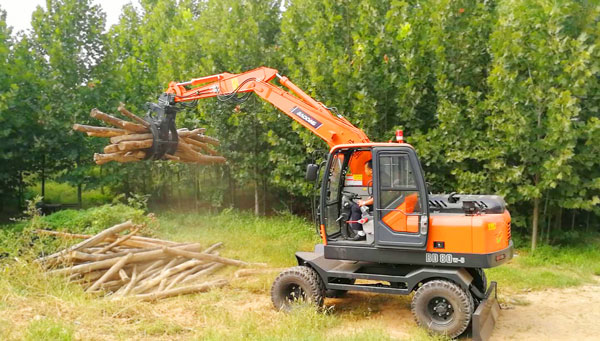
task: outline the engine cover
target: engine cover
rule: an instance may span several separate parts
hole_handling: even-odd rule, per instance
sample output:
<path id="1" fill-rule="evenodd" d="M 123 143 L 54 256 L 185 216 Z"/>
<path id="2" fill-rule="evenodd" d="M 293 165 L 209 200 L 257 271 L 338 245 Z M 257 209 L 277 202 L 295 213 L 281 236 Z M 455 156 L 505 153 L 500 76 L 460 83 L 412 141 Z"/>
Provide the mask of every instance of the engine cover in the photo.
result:
<path id="1" fill-rule="evenodd" d="M 429 194 L 429 208 L 431 213 L 449 213 L 472 214 L 502 214 L 506 208 L 506 203 L 502 197 L 495 195 L 483 195 L 457 194 L 451 193 L 453 194 Z"/>

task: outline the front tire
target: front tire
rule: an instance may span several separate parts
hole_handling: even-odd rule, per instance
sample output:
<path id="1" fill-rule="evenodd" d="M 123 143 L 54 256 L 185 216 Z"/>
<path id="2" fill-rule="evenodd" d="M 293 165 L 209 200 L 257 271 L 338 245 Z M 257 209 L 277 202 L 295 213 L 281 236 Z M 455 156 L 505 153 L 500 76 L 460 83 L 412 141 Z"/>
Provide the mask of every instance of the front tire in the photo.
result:
<path id="1" fill-rule="evenodd" d="M 473 302 L 471 294 L 465 291 L 454 283 L 446 280 L 434 280 L 424 284 L 416 291 L 411 304 L 411 309 L 417 323 L 435 333 L 445 335 L 454 338 L 463 333 L 467 328 L 471 320 L 473 309 Z"/>
<path id="2" fill-rule="evenodd" d="M 275 280 L 271 289 L 271 296 L 274 307 L 279 310 L 286 311 L 290 311 L 295 303 L 302 302 L 306 302 L 321 307 L 323 303 L 325 295 L 325 288 L 321 279 L 317 272 L 313 269 L 306 266 L 296 266 L 283 271 L 279 275 Z"/>

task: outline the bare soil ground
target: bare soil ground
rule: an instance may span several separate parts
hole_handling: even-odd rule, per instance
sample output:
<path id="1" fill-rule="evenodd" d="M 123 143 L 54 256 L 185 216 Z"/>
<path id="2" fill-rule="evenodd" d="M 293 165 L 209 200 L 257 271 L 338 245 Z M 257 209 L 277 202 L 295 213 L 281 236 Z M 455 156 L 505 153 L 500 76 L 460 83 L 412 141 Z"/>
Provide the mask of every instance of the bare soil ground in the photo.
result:
<path id="1" fill-rule="evenodd" d="M 542 291 L 524 293 L 507 296 L 507 304 L 509 309 L 502 311 L 491 340 L 600 340 L 600 285 L 588 285 L 564 289 L 550 289 Z"/>
<path id="2" fill-rule="evenodd" d="M 490 340 L 600 340 L 600 285 L 588 285 L 578 287 L 562 289 L 549 289 L 541 291 L 529 292 L 525 291 L 500 295 L 503 309 Z M 411 339 L 415 331 L 415 326 L 410 309 L 410 299 L 392 296 L 357 293 L 350 293 L 347 297 L 340 299 L 330 299 L 326 301 L 327 305 L 333 305 L 335 310 L 339 312 L 350 311 L 358 311 L 357 306 L 364 305 L 368 302 L 372 312 L 362 322 L 360 317 L 355 322 L 341 326 L 342 329 L 351 328 L 360 329 L 362 325 L 374 323 L 385 328 L 392 338 L 399 339 Z M 461 340 L 469 340 L 469 337 L 462 337 Z"/>

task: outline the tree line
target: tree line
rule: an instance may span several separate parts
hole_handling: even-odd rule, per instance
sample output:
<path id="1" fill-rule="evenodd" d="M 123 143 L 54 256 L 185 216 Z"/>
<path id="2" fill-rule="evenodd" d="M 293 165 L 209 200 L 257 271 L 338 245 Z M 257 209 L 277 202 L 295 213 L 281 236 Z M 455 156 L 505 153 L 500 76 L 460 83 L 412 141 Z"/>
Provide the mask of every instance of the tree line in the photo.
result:
<path id="1" fill-rule="evenodd" d="M 171 80 L 184 80 L 225 71 L 235 73 L 264 65 L 276 68 L 318 100 L 342 114 L 376 141 L 387 141 L 397 129 L 404 129 L 406 138 L 418 151 L 433 192 L 497 193 L 507 199 L 515 228 L 531 233 L 533 248 L 539 238 L 548 243 L 557 229 L 583 231 L 597 229 L 600 213 L 600 82 L 600 8 L 594 1 L 506 0 L 501 1 L 451 0 L 402 1 L 398 0 L 141 0 L 138 6 L 124 5 L 118 23 L 105 29 L 105 12 L 90 0 L 47 0 L 46 9 L 38 8 L 31 17 L 31 30 L 15 33 L 6 25 L 4 12 L 0 10 L 0 189 L 4 208 L 10 198 L 19 198 L 29 182 L 68 181 L 82 190 L 101 186 L 117 193 L 146 193 L 163 202 L 186 196 L 215 207 L 238 206 L 249 200 L 257 213 L 279 206 L 298 211 L 310 206 L 311 185 L 302 180 L 305 163 L 321 160 L 327 145 L 269 105 L 254 98 L 238 106 L 207 99 L 177 115 L 179 126 L 205 125 L 222 141 L 221 150 L 230 161 L 228 166 L 210 169 L 167 163 L 94 166 L 90 157 L 102 143 L 70 131 L 72 123 L 90 123 L 88 114 L 91 107 L 109 111 L 123 101 L 136 113 L 145 112 L 144 103 L 154 101 Z"/>

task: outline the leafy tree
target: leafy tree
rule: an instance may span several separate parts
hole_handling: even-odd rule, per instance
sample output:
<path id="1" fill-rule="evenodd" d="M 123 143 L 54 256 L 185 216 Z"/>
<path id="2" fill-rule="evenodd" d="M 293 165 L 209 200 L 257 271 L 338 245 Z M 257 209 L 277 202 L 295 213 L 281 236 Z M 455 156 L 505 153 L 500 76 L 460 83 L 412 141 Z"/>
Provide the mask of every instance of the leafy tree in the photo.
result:
<path id="1" fill-rule="evenodd" d="M 500 18 L 490 43 L 494 60 L 489 79 L 491 90 L 487 106 L 492 114 L 486 119 L 490 126 L 488 143 L 492 146 L 494 159 L 488 160 L 488 168 L 493 173 L 492 177 L 506 195 L 510 202 L 531 204 L 532 249 L 536 249 L 543 196 L 552 196 L 554 207 L 563 207 L 582 192 L 572 190 L 583 186 L 582 182 L 575 169 L 577 145 L 582 149 L 587 149 L 584 145 L 595 139 L 588 135 L 593 130 L 597 116 L 597 100 L 585 103 L 585 107 L 594 111 L 582 112 L 582 96 L 588 97 L 591 90 L 597 89 L 598 67 L 587 67 L 594 64 L 592 54 L 596 43 L 582 30 L 579 14 L 584 6 L 576 2 L 510 1 L 499 6 Z M 588 208 L 599 198 L 577 198 L 576 203 Z M 580 160 L 586 159 L 588 150 L 583 151 Z M 597 172 L 592 172 L 592 177 L 597 177 Z M 586 189 L 593 189 L 589 182 Z"/>
<path id="2" fill-rule="evenodd" d="M 39 95 L 43 109 L 43 121 L 44 133 L 41 135 L 37 151 L 41 156 L 38 168 L 44 176 L 46 168 L 52 171 L 71 169 L 70 173 L 63 173 L 69 181 L 76 183 L 78 187 L 78 198 L 81 205 L 81 191 L 87 167 L 90 163 L 89 158 L 81 155 L 90 155 L 96 141 L 70 131 L 71 125 L 76 122 L 84 123 L 89 120 L 88 116 L 89 110 L 101 101 L 99 94 L 95 89 L 98 78 L 96 68 L 103 56 L 105 15 L 99 5 L 93 5 L 92 0 L 47 0 L 46 10 L 40 7 L 33 13 L 31 40 L 34 54 L 41 72 L 38 76 L 44 83 Z"/>

